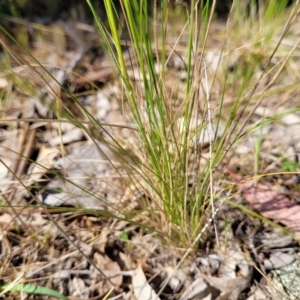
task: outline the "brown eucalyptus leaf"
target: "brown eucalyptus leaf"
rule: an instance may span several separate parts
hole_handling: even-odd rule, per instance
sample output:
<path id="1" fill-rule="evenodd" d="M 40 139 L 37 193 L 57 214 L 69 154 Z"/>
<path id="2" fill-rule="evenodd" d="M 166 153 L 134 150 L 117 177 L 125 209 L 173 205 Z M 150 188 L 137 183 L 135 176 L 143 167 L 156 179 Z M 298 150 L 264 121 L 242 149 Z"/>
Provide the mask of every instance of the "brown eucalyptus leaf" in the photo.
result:
<path id="1" fill-rule="evenodd" d="M 250 204 L 253 208 L 267 218 L 272 219 L 283 224 L 294 233 L 296 238 L 300 239 L 300 206 L 293 202 L 284 195 L 279 194 L 266 185 L 259 183 L 257 183 L 253 180 L 243 180 L 243 177 L 233 172 L 227 168 L 228 173 L 238 182 L 238 188 L 242 193 L 244 197 Z"/>

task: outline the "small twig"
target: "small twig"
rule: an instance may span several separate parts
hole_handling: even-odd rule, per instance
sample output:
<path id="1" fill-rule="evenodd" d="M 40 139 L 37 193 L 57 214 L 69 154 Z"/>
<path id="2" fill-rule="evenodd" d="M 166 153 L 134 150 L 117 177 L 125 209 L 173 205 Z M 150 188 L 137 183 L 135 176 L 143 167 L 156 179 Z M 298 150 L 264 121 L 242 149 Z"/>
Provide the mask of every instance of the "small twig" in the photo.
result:
<path id="1" fill-rule="evenodd" d="M 97 278 L 95 277 L 99 276 L 99 272 L 96 271 L 98 270 L 91 271 L 93 270 L 61 270 L 55 273 L 48 277 L 63 278 L 73 275 L 78 276 L 87 276 L 90 278 Z M 134 271 L 107 271 L 103 270 L 103 271 L 108 278 L 111 278 L 119 276 L 133 276 Z"/>
<path id="2" fill-rule="evenodd" d="M 17 151 L 19 154 L 23 153 L 25 143 L 28 132 L 29 124 L 27 123 L 25 123 L 23 129 L 23 131 L 19 139 L 19 141 Z M 11 170 L 11 179 L 13 180 L 15 177 L 16 175 L 18 178 L 19 174 L 17 174 L 17 173 L 21 159 L 21 155 L 18 155 L 14 162 L 14 164 Z"/>
<path id="3" fill-rule="evenodd" d="M 25 169 L 27 162 L 28 164 L 28 159 L 29 159 L 32 152 L 33 146 L 33 144 L 35 140 L 36 129 L 28 129 L 25 134 L 25 132 L 24 131 L 24 136 L 26 143 L 24 149 L 23 148 L 22 158 L 19 163 L 16 171 L 16 175 L 19 177 L 21 177 Z"/>

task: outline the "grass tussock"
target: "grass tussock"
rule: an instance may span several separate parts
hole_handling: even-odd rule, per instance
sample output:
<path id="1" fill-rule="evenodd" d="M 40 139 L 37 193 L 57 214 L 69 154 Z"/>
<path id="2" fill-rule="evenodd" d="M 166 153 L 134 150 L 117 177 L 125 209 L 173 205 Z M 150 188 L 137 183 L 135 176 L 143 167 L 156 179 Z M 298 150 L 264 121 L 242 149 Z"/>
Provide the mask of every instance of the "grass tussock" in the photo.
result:
<path id="1" fill-rule="evenodd" d="M 137 129 L 133 134 L 133 151 L 138 158 L 135 176 L 142 179 L 142 188 L 150 201 L 149 205 L 154 215 L 160 215 L 163 222 L 162 228 L 168 228 L 168 234 L 177 236 L 185 244 L 190 244 L 200 230 L 199 225 L 206 210 L 220 191 L 217 182 L 212 173 L 230 150 L 238 142 L 250 131 L 249 122 L 255 111 L 274 87 L 276 82 L 288 69 L 287 65 L 297 46 L 287 49 L 282 42 L 296 18 L 297 6 L 292 7 L 288 18 L 283 4 L 273 2 L 260 7 L 256 6 L 251 7 L 256 13 L 250 12 L 238 1 L 233 4 L 227 22 L 215 23 L 213 14 L 216 2 L 203 4 L 197 1 L 191 1 L 190 5 L 179 5 L 173 10 L 166 1 L 154 4 L 154 17 L 150 18 L 146 2 L 121 3 L 121 12 L 119 14 L 111 1 L 104 1 L 108 19 L 108 28 L 98 19 L 90 3 L 98 27 L 121 77 L 125 98 L 124 113 L 132 126 Z M 170 69 L 171 59 L 178 59 L 181 63 L 181 69 L 176 71 L 186 77 L 183 83 Z M 179 27 L 171 18 L 181 9 L 181 18 Z M 207 154 L 202 146 L 209 143 Z M 130 52 L 124 52 L 124 47 L 130 47 Z M 214 32 L 214 39 L 209 38 Z M 271 21 L 271 16 L 277 19 Z M 289 85 L 282 90 L 289 89 Z M 130 37 L 124 40 L 123 36 Z M 130 56 L 125 58 L 124 53 Z"/>
<path id="2" fill-rule="evenodd" d="M 18 58 L 3 36 L 2 44 L 8 56 L 2 59 L 9 71 L 4 75 L 28 95 L 35 96 L 45 83 L 52 82 L 47 88 L 47 95 L 43 91 L 38 97 L 53 110 L 58 119 L 65 118 L 82 129 L 93 139 L 99 140 L 112 150 L 125 170 L 127 176 L 134 188 L 144 194 L 143 210 L 148 210 L 153 218 L 159 221 L 162 231 L 177 238 L 186 245 L 191 244 L 206 218 L 205 212 L 222 189 L 218 188 L 218 181 L 213 172 L 235 144 L 241 142 L 244 136 L 280 116 L 273 115 L 270 121 L 263 119 L 249 127 L 249 122 L 255 111 L 268 96 L 278 92 L 285 93 L 295 87 L 295 83 L 285 83 L 279 87 L 275 83 L 288 75 L 292 56 L 298 45 L 288 46 L 288 36 L 293 34 L 293 27 L 298 12 L 296 5 L 286 9 L 286 4 L 274 2 L 259 6 L 255 5 L 246 8 L 238 1 L 234 2 L 227 20 L 216 22 L 214 14 L 215 2 L 203 4 L 197 1 L 182 5 L 170 6 L 167 1 L 155 2 L 151 14 L 147 2 L 121 2 L 121 9 L 117 9 L 112 1 L 104 1 L 108 23 L 102 23 L 93 7 L 92 3 L 88 1 L 108 54 L 112 57 L 116 72 L 120 74 L 120 86 L 122 96 L 118 103 L 125 119 L 130 138 L 109 133 L 105 124 L 101 124 L 62 84 L 63 78 L 53 76 L 42 63 L 3 28 L 3 33 L 25 52 Z M 16 63 L 33 71 L 30 81 L 9 63 L 13 57 Z M 60 101 L 60 89 L 72 99 L 73 107 Z M 53 26 L 53 40 L 58 41 L 57 27 Z M 97 132 L 99 128 L 106 133 L 104 140 Z M 11 96 L 3 94 L 3 104 Z M 78 117 L 85 120 L 88 125 L 78 121 Z"/>

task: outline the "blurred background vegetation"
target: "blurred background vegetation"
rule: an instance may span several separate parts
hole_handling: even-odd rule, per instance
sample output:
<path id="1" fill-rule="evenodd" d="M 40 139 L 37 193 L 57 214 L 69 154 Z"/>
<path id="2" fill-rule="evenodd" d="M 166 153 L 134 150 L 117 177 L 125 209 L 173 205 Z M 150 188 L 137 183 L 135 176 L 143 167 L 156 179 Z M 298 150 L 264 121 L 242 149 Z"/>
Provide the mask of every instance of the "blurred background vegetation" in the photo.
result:
<path id="1" fill-rule="evenodd" d="M 11 25 L 7 17 L 17 17 L 28 21 L 46 25 L 51 22 L 58 20 L 67 21 L 75 21 L 89 23 L 93 23 L 94 21 L 90 10 L 85 0 L 56 1 L 50 0 L 4 0 L 0 2 L 0 23 L 7 27 Z M 215 11 L 217 17 L 226 18 L 229 12 L 233 0 L 217 0 Z M 93 0 L 92 3 L 101 19 L 105 18 L 105 12 L 103 0 Z M 170 0 L 170 6 L 174 8 L 176 3 L 182 5 L 189 5 L 190 0 Z M 288 6 L 296 0 L 263 0 L 263 2 L 275 2 L 282 3 L 283 6 Z M 244 0 L 245 8 L 256 6 L 259 0 Z M 149 12 L 151 12 L 154 2 L 159 3 L 160 0 L 148 0 Z M 202 3 L 201 8 L 208 2 L 212 3 L 212 0 L 200 0 Z M 120 9 L 119 2 L 121 2 L 116 0 L 115 2 L 117 9 Z"/>
<path id="2" fill-rule="evenodd" d="M 58 19 L 63 20 L 73 20 L 90 23 L 93 22 L 93 18 L 85 0 L 56 1 L 50 0 L 16 0 L 6 1 L 5 0 L 0 3 L 1 23 L 5 22 L 3 15 L 23 18 L 29 21 L 45 24 L 52 22 Z M 225 18 L 228 13 L 233 0 L 217 0 L 216 11 L 217 16 Z M 92 1 L 95 8 L 101 18 L 105 18 L 105 12 L 103 0 L 96 0 Z M 189 4 L 190 0 L 170 0 L 170 5 L 174 7 L 176 2 Z M 245 7 L 259 1 L 257 0 L 245 0 Z M 154 0 L 147 1 L 152 9 Z M 208 0 L 200 0 L 204 4 L 208 1 L 212 3 L 214 1 Z M 119 2 L 115 0 L 117 8 Z M 286 1 L 276 0 L 275 1 L 285 2 Z"/>
<path id="3" fill-rule="evenodd" d="M 21 20 L 42 25 L 48 25 L 57 21 L 80 22 L 88 24 L 94 24 L 95 22 L 86 0 L 55 1 L 51 0 L 4 0 L 0 2 L 0 25 L 19 40 L 18 36 L 25 34 L 30 39 L 30 32 L 24 32 L 26 26 L 21 29 L 18 25 Z M 245 0 L 241 2 L 245 5 L 245 10 L 248 11 L 253 17 L 253 11 L 256 15 L 260 2 L 277 2 L 282 9 L 292 4 L 296 0 Z M 230 10 L 233 0 L 217 0 L 216 2 L 215 13 L 216 17 L 226 19 Z M 100 19 L 105 23 L 106 19 L 105 10 L 103 0 L 93 0 L 92 3 Z M 171 10 L 178 9 L 179 13 L 185 11 L 181 9 L 185 6 L 187 9 L 191 1 L 189 0 L 169 0 Z M 155 1 L 159 5 L 160 0 L 148 0 L 148 10 L 151 15 Z M 214 2 L 211 0 L 200 0 L 200 7 L 204 7 L 207 2 L 211 5 Z M 116 0 L 115 4 L 116 10 L 120 9 L 120 1 Z"/>

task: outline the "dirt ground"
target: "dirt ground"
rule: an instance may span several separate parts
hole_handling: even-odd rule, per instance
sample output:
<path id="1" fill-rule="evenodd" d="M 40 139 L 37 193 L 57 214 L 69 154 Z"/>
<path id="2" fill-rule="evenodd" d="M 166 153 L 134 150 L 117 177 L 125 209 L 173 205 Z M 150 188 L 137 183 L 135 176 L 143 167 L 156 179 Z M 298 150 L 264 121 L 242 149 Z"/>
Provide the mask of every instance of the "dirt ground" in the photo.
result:
<path id="1" fill-rule="evenodd" d="M 3 55 L 2 65 L 10 63 L 10 73 L 3 68 L 0 77 L 0 250 L 0 278 L 3 283 L 31 284 L 50 288 L 72 299 L 248 299 L 300 299 L 299 214 L 299 183 L 300 117 L 298 47 L 276 82 L 257 105 L 260 93 L 272 80 L 272 70 L 259 81 L 259 86 L 240 122 L 245 121 L 247 113 L 252 113 L 242 136 L 215 171 L 216 187 L 219 196 L 215 202 L 217 211 L 212 220 L 207 218 L 199 243 L 181 263 L 187 249 L 181 245 L 140 224 L 151 227 L 157 220 L 147 211 L 140 211 L 147 195 L 130 183 L 115 153 L 104 141 L 113 136 L 128 153 L 134 153 L 132 135 L 122 106 L 123 94 L 120 79 L 111 59 L 100 46 L 98 34 L 92 26 L 80 23 L 65 23 L 60 21 L 44 27 L 28 23 L 26 28 L 31 35 L 28 47 L 29 53 L 23 52 L 1 34 L 2 48 L 10 54 Z M 212 35 L 205 52 L 209 82 L 217 73 L 211 95 L 212 114 L 219 108 L 225 70 L 230 83 L 224 97 L 224 108 L 230 109 L 242 80 L 237 73 L 240 67 L 252 63 L 248 58 L 256 49 L 242 46 L 248 41 L 236 40 L 233 34 L 229 44 L 232 49 L 237 49 L 224 66 L 218 67 L 220 39 L 219 35 L 225 23 L 217 19 L 212 26 Z M 171 93 L 175 82 L 179 90 L 185 86 L 186 72 L 182 61 L 174 54 L 169 60 L 167 86 Z M 1 299 L 50 299 L 46 295 L 1 291 Z M 299 41 L 294 28 L 284 40 L 282 51 L 288 51 Z M 221 137 L 228 116 L 225 112 L 218 128 L 214 126 L 216 137 Z M 205 144 L 201 159 L 208 160 L 207 141 L 203 135 L 201 143 Z M 139 82 L 138 68 L 132 68 L 130 75 L 133 81 Z M 280 53 L 272 58 L 274 69 L 282 58 Z M 102 127 L 98 127 L 87 116 L 86 109 Z M 184 38 L 177 53 L 184 55 Z M 180 102 L 184 95 L 178 92 L 176 101 Z M 133 66 L 127 49 L 128 65 Z M 70 116 L 78 122 L 69 123 Z"/>

